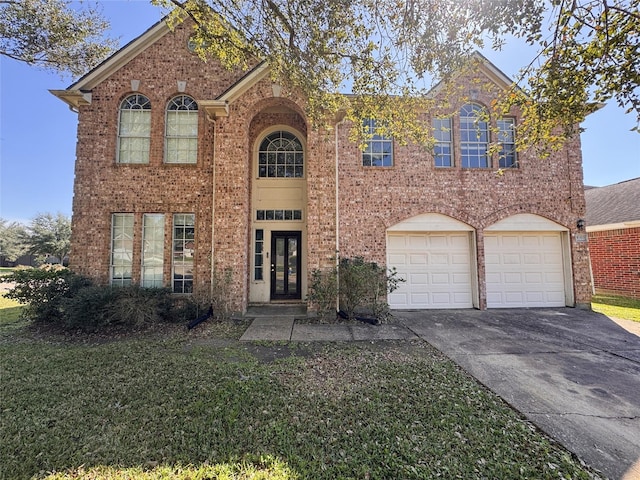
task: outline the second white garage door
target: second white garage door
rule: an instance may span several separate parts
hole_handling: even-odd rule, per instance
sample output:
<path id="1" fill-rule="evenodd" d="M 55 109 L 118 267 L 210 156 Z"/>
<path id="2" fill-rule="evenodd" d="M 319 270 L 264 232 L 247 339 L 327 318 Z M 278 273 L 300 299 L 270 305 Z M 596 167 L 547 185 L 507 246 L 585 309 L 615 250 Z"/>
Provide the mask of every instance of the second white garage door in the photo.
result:
<path id="1" fill-rule="evenodd" d="M 388 301 L 391 309 L 468 308 L 472 308 L 472 296 L 470 234 L 466 232 L 418 232 L 404 233 L 388 232 L 387 247 L 388 266 L 396 268 L 400 276 L 406 280 L 397 290 L 389 295 Z"/>
<path id="2" fill-rule="evenodd" d="M 556 307 L 565 306 L 565 292 L 561 232 L 504 232 L 502 233 L 486 233 L 484 241 L 485 249 L 487 308 L 532 307 Z"/>

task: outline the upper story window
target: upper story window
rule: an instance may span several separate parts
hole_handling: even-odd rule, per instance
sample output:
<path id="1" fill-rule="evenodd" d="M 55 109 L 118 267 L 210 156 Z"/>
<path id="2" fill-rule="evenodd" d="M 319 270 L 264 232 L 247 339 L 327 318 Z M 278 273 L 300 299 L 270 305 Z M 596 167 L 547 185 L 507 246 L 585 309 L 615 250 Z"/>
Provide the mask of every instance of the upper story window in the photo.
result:
<path id="1" fill-rule="evenodd" d="M 517 166 L 516 150 L 515 145 L 515 122 L 513 118 L 504 118 L 497 121 L 498 133 L 498 141 L 500 142 L 499 159 L 499 168 L 512 168 Z"/>
<path id="2" fill-rule="evenodd" d="M 362 162 L 363 166 L 372 167 L 386 167 L 393 166 L 393 142 L 392 138 L 384 135 L 377 134 L 376 129 L 377 125 L 375 119 L 368 119 L 364 121 L 365 132 L 373 136 L 368 141 L 365 149 L 362 154 Z"/>
<path id="3" fill-rule="evenodd" d="M 461 166 L 464 168 L 485 168 L 489 167 L 489 157 L 488 153 L 489 139 L 489 133 L 486 110 L 481 106 L 474 104 L 467 104 L 462 107 L 460 111 L 460 136 Z"/>
<path id="4" fill-rule="evenodd" d="M 278 131 L 268 135 L 260 144 L 258 155 L 258 176 L 270 178 L 303 178 L 304 172 L 304 156 L 302 143 L 294 134 L 284 131 Z"/>
<path id="5" fill-rule="evenodd" d="M 150 101 L 146 96 L 139 94 L 135 94 L 129 96 L 122 101 L 119 111 L 117 163 L 130 163 L 141 164 L 149 162 L 149 151 L 151 127 L 151 105 Z"/>
<path id="6" fill-rule="evenodd" d="M 165 163 L 180 163 L 195 164 L 197 160 L 198 126 L 198 106 L 195 100 L 188 96 L 183 95 L 174 98 L 170 101 L 167 107 L 165 133 Z"/>
<path id="7" fill-rule="evenodd" d="M 432 121 L 435 141 L 434 148 L 434 161 L 436 167 L 453 167 L 452 125 L 451 118 L 436 118 Z"/>

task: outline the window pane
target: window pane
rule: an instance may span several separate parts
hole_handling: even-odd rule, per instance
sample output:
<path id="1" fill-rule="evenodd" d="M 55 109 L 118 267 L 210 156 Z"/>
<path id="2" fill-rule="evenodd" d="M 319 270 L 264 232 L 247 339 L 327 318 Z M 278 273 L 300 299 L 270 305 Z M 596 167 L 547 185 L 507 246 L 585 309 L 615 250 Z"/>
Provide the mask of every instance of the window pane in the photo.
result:
<path id="1" fill-rule="evenodd" d="M 258 177 L 285 178 L 303 178 L 304 153 L 301 142 L 292 133 L 284 131 L 278 131 L 267 136 L 260 145 L 258 156 Z M 268 168 L 262 167 L 268 164 Z"/>
<path id="2" fill-rule="evenodd" d="M 374 133 L 376 128 L 376 121 L 372 119 L 368 119 L 364 121 L 364 127 L 367 133 L 373 134 L 372 138 L 367 142 L 365 149 L 362 153 L 362 162 L 363 166 L 367 166 L 384 167 L 393 166 L 393 142 L 391 137 L 384 136 L 378 133 Z"/>
<path id="3" fill-rule="evenodd" d="M 188 96 L 180 96 L 171 100 L 168 105 L 166 115 L 165 138 L 165 163 L 188 163 L 192 164 L 197 163 L 198 118 L 198 108 L 196 102 Z"/>
<path id="4" fill-rule="evenodd" d="M 193 289 L 194 267 L 195 243 L 195 214 L 175 214 L 173 217 L 173 240 L 172 263 L 172 288 L 174 293 L 192 293 Z"/>
<path id="5" fill-rule="evenodd" d="M 488 143 L 489 135 L 487 122 L 484 120 L 486 113 L 483 107 L 474 104 L 470 104 L 462 107 L 460 111 L 461 164 L 465 168 L 485 168 L 489 166 L 488 155 Z"/>
<path id="6" fill-rule="evenodd" d="M 112 214 L 112 231 L 110 277 L 110 281 L 111 285 L 118 285 L 122 286 L 131 284 L 132 274 L 133 242 L 133 214 Z"/>
<path id="7" fill-rule="evenodd" d="M 263 265 L 264 257 L 263 259 L 264 237 L 264 231 L 261 229 L 257 229 L 255 232 L 255 243 L 254 266 L 254 280 L 258 281 L 263 279 Z"/>
<path id="8" fill-rule="evenodd" d="M 511 118 L 497 120 L 498 131 L 498 140 L 501 144 L 499 154 L 499 168 L 512 168 L 517 166 L 517 162 L 515 144 L 515 121 Z"/>
<path id="9" fill-rule="evenodd" d="M 142 287 L 159 288 L 163 286 L 164 245 L 164 214 L 145 214 L 143 217 L 143 234 Z"/>
<path id="10" fill-rule="evenodd" d="M 119 114 L 118 137 L 117 163 L 148 163 L 149 159 L 149 149 L 151 125 L 151 118 L 150 103 L 148 99 L 142 95 L 132 95 L 124 100 L 121 105 Z"/>

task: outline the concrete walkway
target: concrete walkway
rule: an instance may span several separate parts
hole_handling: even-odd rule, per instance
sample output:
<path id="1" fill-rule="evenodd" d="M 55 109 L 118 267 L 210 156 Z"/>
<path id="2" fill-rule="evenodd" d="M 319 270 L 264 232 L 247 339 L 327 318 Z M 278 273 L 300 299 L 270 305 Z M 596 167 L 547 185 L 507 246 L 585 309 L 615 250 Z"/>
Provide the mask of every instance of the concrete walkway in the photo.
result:
<path id="1" fill-rule="evenodd" d="M 266 311 L 254 312 L 255 319 L 240 340 L 247 341 L 267 340 L 284 341 L 336 341 L 421 339 L 433 345 L 585 462 L 611 479 L 640 480 L 640 338 L 626 330 L 603 315 L 588 311 L 567 309 L 555 309 L 402 311 L 394 312 L 395 318 L 392 323 L 378 326 L 337 324 L 327 325 L 296 321 L 304 316 L 304 312 Z"/>

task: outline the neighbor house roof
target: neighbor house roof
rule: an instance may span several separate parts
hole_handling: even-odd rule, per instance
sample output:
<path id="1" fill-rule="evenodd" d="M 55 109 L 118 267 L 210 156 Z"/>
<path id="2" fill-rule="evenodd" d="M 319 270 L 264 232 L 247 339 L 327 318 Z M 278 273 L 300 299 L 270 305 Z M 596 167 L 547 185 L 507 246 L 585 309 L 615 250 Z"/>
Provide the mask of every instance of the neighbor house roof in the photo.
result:
<path id="1" fill-rule="evenodd" d="M 636 224 L 640 226 L 640 177 L 611 185 L 595 188 L 585 187 L 586 213 L 587 230 L 602 230 L 604 225 L 608 228 L 624 228 Z"/>

